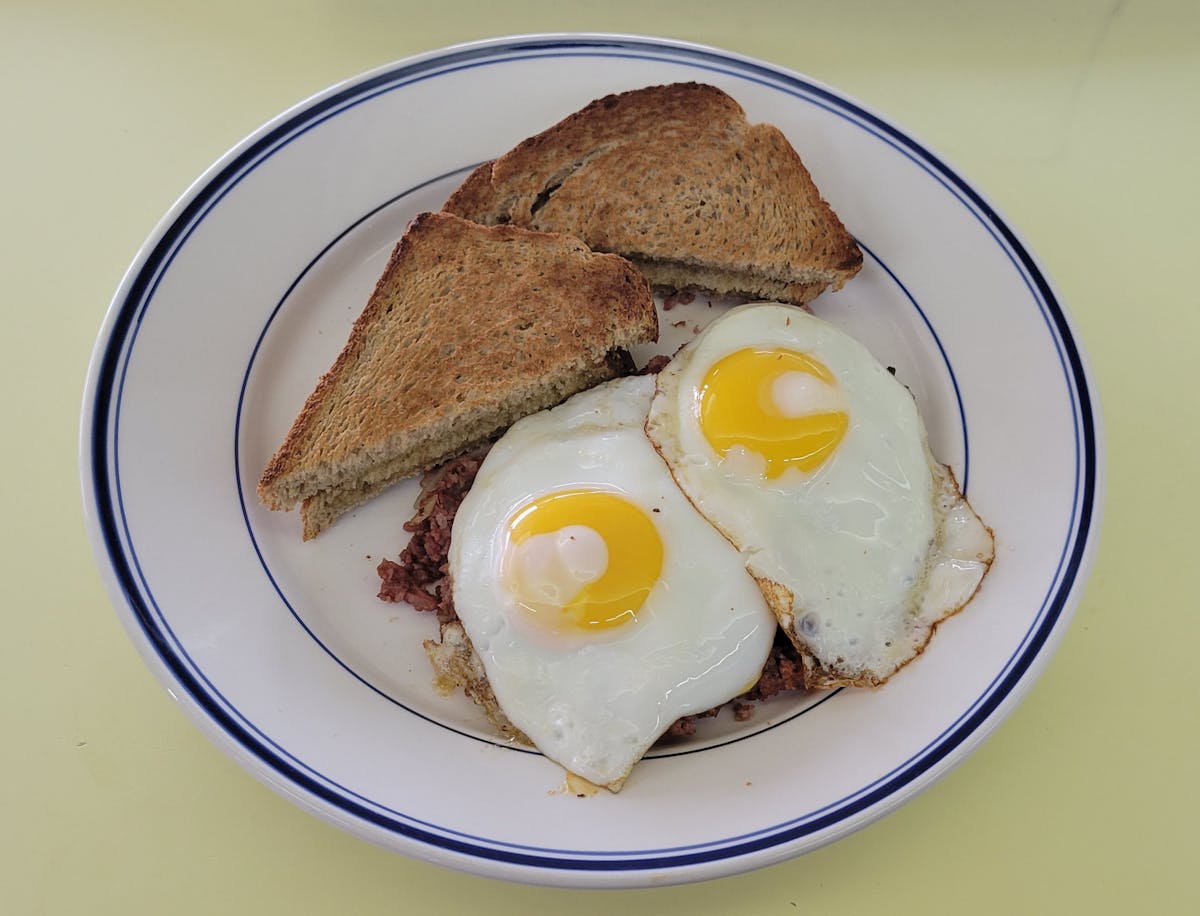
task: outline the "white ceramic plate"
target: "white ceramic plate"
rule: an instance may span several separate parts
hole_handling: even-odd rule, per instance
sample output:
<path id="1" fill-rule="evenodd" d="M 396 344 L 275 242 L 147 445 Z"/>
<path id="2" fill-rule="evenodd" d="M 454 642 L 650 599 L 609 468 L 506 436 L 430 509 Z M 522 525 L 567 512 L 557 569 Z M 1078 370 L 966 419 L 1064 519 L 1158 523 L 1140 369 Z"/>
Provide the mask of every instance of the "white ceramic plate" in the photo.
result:
<path id="1" fill-rule="evenodd" d="M 1085 363 L 1062 306 L 1033 257 L 977 191 L 909 135 L 835 91 L 777 67 L 710 48 L 636 37 L 564 35 L 500 39 L 422 55 L 333 87 L 265 125 L 198 179 L 146 242 L 116 295 L 95 348 L 84 404 L 81 444 L 82 485 L 94 546 L 122 618 L 150 667 L 208 735 L 256 776 L 305 808 L 372 841 L 435 862 L 506 879 L 579 886 L 630 886 L 708 878 L 762 866 L 824 845 L 900 805 L 963 758 L 1012 709 L 1046 661 L 1076 604 L 1096 539 L 1102 471 L 1098 417 Z M 688 79 L 715 83 L 740 101 L 753 121 L 772 121 L 787 134 L 866 254 L 865 269 L 842 292 L 820 298 L 814 310 L 856 334 L 912 388 L 926 417 L 935 454 L 952 465 L 997 539 L 996 563 L 977 601 L 942 627 L 927 653 L 882 689 L 779 698 L 747 722 L 709 721 L 694 739 L 651 752 L 621 793 L 579 798 L 561 792 L 563 772 L 536 753 L 503 745 L 466 698 L 437 696 L 419 642 L 436 632 L 433 618 L 377 601 L 376 562 L 399 553 L 416 485 L 400 485 L 305 545 L 296 515 L 263 511 L 254 497 L 255 480 L 317 378 L 331 363 L 408 220 L 439 205 L 472 167 L 607 92 Z M 703 299 L 669 316 L 669 322 L 702 320 L 711 312 Z"/>

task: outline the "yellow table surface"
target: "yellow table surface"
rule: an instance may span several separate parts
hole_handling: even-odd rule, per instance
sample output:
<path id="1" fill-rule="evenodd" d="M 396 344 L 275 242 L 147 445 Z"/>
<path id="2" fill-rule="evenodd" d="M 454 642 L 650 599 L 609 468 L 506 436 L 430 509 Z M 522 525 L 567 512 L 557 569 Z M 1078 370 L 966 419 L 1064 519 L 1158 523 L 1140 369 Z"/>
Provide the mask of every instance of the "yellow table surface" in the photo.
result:
<path id="1" fill-rule="evenodd" d="M 9 515 L 0 535 L 4 620 L 0 651 L 0 913 L 613 913 L 1200 912 L 1196 824 L 1200 817 L 1200 603 L 1197 597 L 1197 346 L 1200 324 L 1195 278 L 1200 233 L 1200 3 L 779 2 L 433 3 L 303 0 L 293 3 L 8 2 L 0 3 L 1 155 L 0 261 L 3 265 L 3 492 Z M 1039 256 L 1072 312 L 1096 374 L 1107 426 L 1108 496 L 1100 550 L 1087 592 L 1061 647 L 1024 703 L 972 757 L 916 800 L 872 826 L 813 854 L 754 873 L 695 885 L 642 891 L 576 892 L 512 885 L 449 872 L 374 847 L 306 815 L 250 777 L 202 737 L 138 658 L 106 596 L 84 535 L 75 448 L 82 387 L 93 339 L 124 270 L 159 218 L 203 169 L 268 118 L 337 80 L 414 53 L 493 34 L 561 30 L 626 31 L 689 39 L 764 58 L 839 87 L 912 131 L 987 193 Z"/>

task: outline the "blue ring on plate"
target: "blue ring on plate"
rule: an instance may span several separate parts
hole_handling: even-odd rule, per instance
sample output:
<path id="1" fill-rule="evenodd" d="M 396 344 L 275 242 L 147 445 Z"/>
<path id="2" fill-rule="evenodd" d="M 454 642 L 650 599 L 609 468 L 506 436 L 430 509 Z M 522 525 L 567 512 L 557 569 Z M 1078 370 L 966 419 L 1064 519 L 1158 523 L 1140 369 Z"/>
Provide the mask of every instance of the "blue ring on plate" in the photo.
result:
<path id="1" fill-rule="evenodd" d="M 387 70 L 323 98 L 265 133 L 216 173 L 184 208 L 149 252 L 116 310 L 109 337 L 98 362 L 89 445 L 98 526 L 117 582 L 152 649 L 199 708 L 247 751 L 300 789 L 369 824 L 448 851 L 534 868 L 586 871 L 641 871 L 715 862 L 778 846 L 859 815 L 926 773 L 978 729 L 1002 703 L 1036 659 L 1064 609 L 1087 552 L 1097 494 L 1097 450 L 1095 421 L 1081 356 L 1072 339 L 1066 316 L 1031 256 L 976 191 L 927 150 L 878 117 L 797 76 L 709 49 L 634 38 L 579 37 L 517 40 L 461 49 Z M 996 240 L 1032 293 L 1054 341 L 1072 399 L 1076 444 L 1075 498 L 1070 530 L 1037 623 L 1014 653 L 1007 666 L 969 710 L 910 761 L 859 792 L 814 812 L 752 833 L 688 847 L 605 852 L 544 849 L 502 843 L 404 820 L 401 813 L 382 811 L 303 766 L 221 702 L 199 672 L 189 670 L 164 622 L 142 577 L 120 500 L 119 456 L 115 444 L 125 372 L 140 321 L 161 278 L 181 244 L 213 205 L 274 149 L 329 118 L 380 93 L 447 72 L 529 58 L 558 56 L 622 57 L 678 63 L 756 82 L 801 98 L 861 127 L 909 158 L 957 197 Z M 109 476 L 117 483 L 116 502 Z"/>

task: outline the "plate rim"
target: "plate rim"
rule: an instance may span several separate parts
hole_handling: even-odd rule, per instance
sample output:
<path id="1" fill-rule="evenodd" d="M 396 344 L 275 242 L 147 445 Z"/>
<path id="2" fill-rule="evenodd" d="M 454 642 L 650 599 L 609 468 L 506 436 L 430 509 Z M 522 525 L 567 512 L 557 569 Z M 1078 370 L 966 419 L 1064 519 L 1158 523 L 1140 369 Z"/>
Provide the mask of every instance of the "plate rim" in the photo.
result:
<path id="1" fill-rule="evenodd" d="M 1097 546 L 1104 496 L 1104 459 L 1102 417 L 1094 379 L 1066 307 L 1034 255 L 995 207 L 928 145 L 847 94 L 795 71 L 716 47 L 671 39 L 618 33 L 582 32 L 511 35 L 458 44 L 393 61 L 332 85 L 272 118 L 228 151 L 194 181 L 157 224 L 126 271 L 105 315 L 89 364 L 81 414 L 79 455 L 85 517 L 95 556 L 123 625 L 152 671 L 203 732 L 260 780 L 319 816 L 380 844 L 435 862 L 495 877 L 574 886 L 635 886 L 667 880 L 697 880 L 757 867 L 801 852 L 792 846 L 838 824 L 846 828 L 816 845 L 823 845 L 895 809 L 964 759 L 1006 716 L 1027 692 L 1052 655 L 1080 599 Z M 116 377 L 110 369 L 132 341 L 122 319 L 135 322 L 148 298 L 141 295 L 170 264 L 172 242 L 217 188 L 227 192 L 240 164 L 291 132 L 321 122 L 316 113 L 343 100 L 366 101 L 372 87 L 394 83 L 416 68 L 457 58 L 487 60 L 525 50 L 600 49 L 608 46 L 644 52 L 681 52 L 796 84 L 825 98 L 835 107 L 862 116 L 935 170 L 938 181 L 949 181 L 979 208 L 991 233 L 1001 232 L 1009 255 L 1037 301 L 1063 367 L 1083 443 L 1076 442 L 1078 519 L 1066 538 L 1062 562 L 1042 607 L 1054 605 L 997 679 L 1008 686 L 992 687 L 931 745 L 903 766 L 904 778 L 890 778 L 845 812 L 809 821 L 801 832 L 766 827 L 756 841 L 728 846 L 728 839 L 706 843 L 705 850 L 651 858 L 639 853 L 599 854 L 600 858 L 513 855 L 396 823 L 381 824 L 374 812 L 349 810 L 312 785 L 313 779 L 269 761 L 238 737 L 246 729 L 196 694 L 172 647 L 139 620 L 140 591 L 119 548 L 123 540 L 106 532 L 105 504 L 113 505 L 103 448 L 113 427 L 113 406 L 100 404 Z M 336 811 L 298 793 L 311 793 Z"/>

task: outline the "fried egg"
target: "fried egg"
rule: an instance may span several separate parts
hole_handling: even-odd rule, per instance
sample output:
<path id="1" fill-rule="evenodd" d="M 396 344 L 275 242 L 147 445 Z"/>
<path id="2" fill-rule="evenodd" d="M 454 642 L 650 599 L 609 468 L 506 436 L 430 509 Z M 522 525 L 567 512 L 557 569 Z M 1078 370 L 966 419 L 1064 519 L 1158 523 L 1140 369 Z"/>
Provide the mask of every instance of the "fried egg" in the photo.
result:
<path id="1" fill-rule="evenodd" d="M 638 760 L 677 718 L 710 709 L 747 690 L 759 679 L 777 624 L 737 551 L 693 509 L 643 432 L 655 384 L 653 377 L 629 377 L 580 393 L 558 407 L 520 420 L 492 447 L 454 520 L 449 558 L 455 608 L 503 712 L 546 756 L 592 783 L 617 789 Z"/>
<path id="2" fill-rule="evenodd" d="M 922 651 L 939 622 L 965 605 L 975 593 L 993 558 L 993 537 L 962 496 L 950 470 L 933 459 L 913 396 L 860 343 L 808 312 L 790 306 L 758 303 L 734 308 L 712 323 L 659 374 L 646 430 L 689 500 L 738 548 L 783 628 L 802 656 L 808 686 L 879 685 Z"/>

